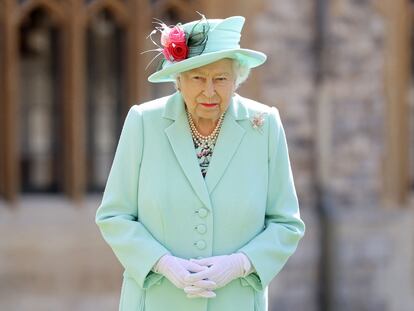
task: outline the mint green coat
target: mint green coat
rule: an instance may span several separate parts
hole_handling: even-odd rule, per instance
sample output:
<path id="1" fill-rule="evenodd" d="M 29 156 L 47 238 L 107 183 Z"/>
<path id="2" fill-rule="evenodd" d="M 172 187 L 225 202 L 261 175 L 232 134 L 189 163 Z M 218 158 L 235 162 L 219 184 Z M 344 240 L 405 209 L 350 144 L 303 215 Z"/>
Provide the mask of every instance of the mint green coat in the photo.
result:
<path id="1" fill-rule="evenodd" d="M 284 130 L 277 110 L 237 95 L 233 97 L 225 117 L 205 180 L 203 179 L 195 152 L 181 94 L 176 94 L 131 107 L 125 121 L 101 203 L 96 214 L 96 221 L 105 240 L 110 246 L 125 269 L 121 293 L 120 311 L 267 311 L 267 289 L 270 282 L 278 273 L 295 250 L 305 230 L 304 224 L 300 218 L 297 196 L 293 180 Z M 235 279 L 224 287 L 214 290 L 217 296 L 211 299 L 203 298 L 188 299 L 182 289 L 178 289 L 165 277 L 150 270 L 157 260 L 168 252 L 182 258 L 197 258 L 243 252 L 249 257 L 256 271 L 244 278 Z M 253 127 L 252 120 L 261 120 L 257 113 L 264 113 L 263 126 Z"/>

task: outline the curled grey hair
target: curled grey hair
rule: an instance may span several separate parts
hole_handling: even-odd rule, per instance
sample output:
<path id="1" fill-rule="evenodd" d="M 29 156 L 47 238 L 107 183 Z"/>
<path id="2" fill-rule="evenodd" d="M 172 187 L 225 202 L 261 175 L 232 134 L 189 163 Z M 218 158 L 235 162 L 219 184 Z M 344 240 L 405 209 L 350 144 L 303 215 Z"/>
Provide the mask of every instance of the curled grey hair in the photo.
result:
<path id="1" fill-rule="evenodd" d="M 246 81 L 250 73 L 250 69 L 251 69 L 248 65 L 240 60 L 236 59 L 234 59 L 233 64 L 233 68 L 236 78 L 235 85 L 236 89 L 244 82 Z"/>
<path id="2" fill-rule="evenodd" d="M 238 59 L 233 59 L 233 70 L 236 78 L 235 83 L 235 89 L 237 89 L 240 85 L 241 84 L 246 81 L 250 73 L 250 69 L 251 69 L 247 64 Z M 179 76 L 179 72 L 172 75 L 172 76 L 174 80 L 175 88 L 178 89 L 178 82 L 177 80 Z"/>

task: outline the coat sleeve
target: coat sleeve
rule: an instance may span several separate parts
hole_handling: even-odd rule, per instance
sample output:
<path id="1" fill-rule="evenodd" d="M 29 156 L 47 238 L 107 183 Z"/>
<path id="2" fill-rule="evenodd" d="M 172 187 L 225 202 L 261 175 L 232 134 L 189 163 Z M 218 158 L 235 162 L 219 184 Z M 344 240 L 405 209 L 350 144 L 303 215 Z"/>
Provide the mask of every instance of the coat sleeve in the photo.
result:
<path id="1" fill-rule="evenodd" d="M 138 196 L 139 178 L 143 144 L 143 134 L 142 115 L 139 106 L 135 105 L 129 111 L 124 123 L 101 203 L 97 210 L 95 220 L 105 240 L 109 245 L 124 268 L 126 273 L 134 279 L 141 288 L 148 288 L 163 277 L 151 270 L 156 261 L 169 251 L 152 236 L 139 220 L 138 215 Z"/>
<path id="2" fill-rule="evenodd" d="M 268 189 L 264 230 L 256 236 L 238 251 L 247 255 L 255 269 L 255 272 L 241 279 L 243 285 L 249 285 L 258 290 L 264 289 L 279 272 L 296 249 L 299 241 L 303 237 L 305 230 L 305 226 L 300 217 L 299 206 L 289 159 L 288 148 L 285 134 L 278 110 L 273 106 L 268 117 L 269 126 Z"/>

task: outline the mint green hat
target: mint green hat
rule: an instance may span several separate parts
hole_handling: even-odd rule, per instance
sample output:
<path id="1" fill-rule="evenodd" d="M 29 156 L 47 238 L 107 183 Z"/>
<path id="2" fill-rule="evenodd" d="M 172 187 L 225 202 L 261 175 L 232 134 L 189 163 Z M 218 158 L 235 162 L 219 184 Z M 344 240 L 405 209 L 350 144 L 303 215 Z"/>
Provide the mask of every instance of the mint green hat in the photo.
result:
<path id="1" fill-rule="evenodd" d="M 250 68 L 256 67 L 264 63 L 267 57 L 264 53 L 254 50 L 241 48 L 239 43 L 241 35 L 241 31 L 245 21 L 245 18 L 241 16 L 234 16 L 224 19 L 205 19 L 203 15 L 201 20 L 190 22 L 182 25 L 177 23 L 177 33 L 172 38 L 178 43 L 169 46 L 176 49 L 178 58 L 174 58 L 170 53 L 165 51 L 166 47 L 165 40 L 163 46 L 156 50 L 162 53 L 163 60 L 158 70 L 148 77 L 148 81 L 155 83 L 166 82 L 173 82 L 175 79 L 173 75 L 209 64 L 224 58 L 236 59 L 246 66 Z M 167 25 L 160 23 L 163 28 L 156 28 L 161 32 Z M 169 27 L 167 32 L 173 28 Z M 156 32 L 155 29 L 152 34 Z"/>

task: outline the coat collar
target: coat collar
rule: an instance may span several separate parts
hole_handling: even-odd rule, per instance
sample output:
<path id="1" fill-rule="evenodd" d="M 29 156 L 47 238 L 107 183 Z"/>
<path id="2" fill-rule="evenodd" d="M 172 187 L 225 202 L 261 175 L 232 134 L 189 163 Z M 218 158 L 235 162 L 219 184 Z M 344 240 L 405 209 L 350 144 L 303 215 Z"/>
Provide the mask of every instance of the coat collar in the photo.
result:
<path id="1" fill-rule="evenodd" d="M 248 118 L 249 114 L 247 109 L 242 103 L 241 97 L 236 94 L 232 99 L 224 119 L 220 132 L 207 173 L 205 180 L 203 179 L 195 152 L 190 130 L 188 123 L 183 99 L 180 93 L 177 92 L 168 98 L 163 114 L 164 117 L 175 121 L 165 129 L 166 134 L 177 159 L 183 171 L 196 193 L 207 208 L 212 209 L 210 195 L 221 178 L 234 155 L 246 131 L 236 122 Z"/>

